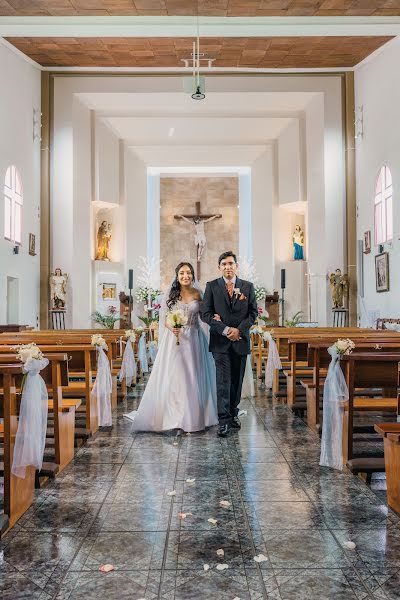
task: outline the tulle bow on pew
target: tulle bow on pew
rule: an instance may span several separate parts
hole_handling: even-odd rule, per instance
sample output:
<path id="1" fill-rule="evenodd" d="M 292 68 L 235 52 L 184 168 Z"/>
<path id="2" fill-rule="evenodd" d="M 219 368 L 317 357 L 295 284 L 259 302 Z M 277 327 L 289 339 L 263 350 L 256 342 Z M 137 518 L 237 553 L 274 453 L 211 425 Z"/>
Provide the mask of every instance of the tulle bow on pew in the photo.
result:
<path id="1" fill-rule="evenodd" d="M 136 381 L 137 372 L 137 368 L 131 339 L 128 338 L 126 344 L 125 348 L 120 372 L 118 377 L 120 382 L 126 379 L 126 383 L 127 387 L 130 387 L 132 383 Z"/>
<path id="2" fill-rule="evenodd" d="M 156 358 L 158 349 L 158 345 L 156 341 L 150 341 L 148 345 L 148 360 L 149 358 L 151 362 L 153 365 Z"/>
<path id="3" fill-rule="evenodd" d="M 264 340 L 268 342 L 269 345 L 267 362 L 265 369 L 265 386 L 268 388 L 272 388 L 273 378 L 275 369 L 282 369 L 282 365 L 276 343 L 272 336 L 270 332 L 265 332 L 263 336 Z"/>
<path id="4" fill-rule="evenodd" d="M 11 472 L 19 478 L 25 478 L 26 467 L 33 466 L 40 471 L 42 467 L 46 436 L 48 412 L 48 395 L 46 385 L 39 372 L 50 363 L 45 357 L 41 359 L 29 359 L 23 366 L 23 371 L 26 375 L 23 387 L 20 408 L 18 426 L 15 442 L 12 468 Z"/>
<path id="5" fill-rule="evenodd" d="M 149 371 L 147 355 L 146 342 L 146 337 L 145 332 L 143 332 L 139 340 L 138 347 L 138 354 L 141 370 L 143 373 L 147 373 Z"/>
<path id="6" fill-rule="evenodd" d="M 320 466 L 325 466 L 339 470 L 343 470 L 342 449 L 343 410 L 344 411 L 343 403 L 349 399 L 349 394 L 347 386 L 340 364 L 340 355 L 335 346 L 331 346 L 328 351 L 332 358 L 328 371 L 324 386 L 323 401 L 323 423 L 321 445 Z"/>
<path id="7" fill-rule="evenodd" d="M 92 395 L 96 396 L 97 400 L 99 426 L 112 426 L 111 398 L 112 388 L 112 379 L 109 361 L 104 349 L 102 346 L 97 346 L 97 376 L 92 391 Z"/>

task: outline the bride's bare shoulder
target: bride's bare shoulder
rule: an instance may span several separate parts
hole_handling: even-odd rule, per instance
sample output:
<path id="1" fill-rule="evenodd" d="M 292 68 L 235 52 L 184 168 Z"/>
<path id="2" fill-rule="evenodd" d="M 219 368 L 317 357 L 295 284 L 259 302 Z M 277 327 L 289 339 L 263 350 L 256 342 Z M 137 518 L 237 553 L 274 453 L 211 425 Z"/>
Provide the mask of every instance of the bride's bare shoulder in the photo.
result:
<path id="1" fill-rule="evenodd" d="M 197 300 L 200 301 L 201 299 L 201 294 L 199 290 L 194 290 L 193 295 L 193 300 Z"/>

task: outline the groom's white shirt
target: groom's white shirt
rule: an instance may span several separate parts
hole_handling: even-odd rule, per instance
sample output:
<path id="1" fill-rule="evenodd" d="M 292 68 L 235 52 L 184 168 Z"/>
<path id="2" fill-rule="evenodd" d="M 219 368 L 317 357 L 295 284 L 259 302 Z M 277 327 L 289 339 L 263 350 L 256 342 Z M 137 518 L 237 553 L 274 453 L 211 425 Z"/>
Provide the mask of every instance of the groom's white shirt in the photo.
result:
<path id="1" fill-rule="evenodd" d="M 237 280 L 236 274 L 232 280 L 229 280 L 224 277 L 223 278 L 225 282 L 226 286 L 229 282 L 232 282 L 235 289 L 236 280 Z M 230 328 L 230 327 L 226 326 L 222 333 L 223 336 L 227 336 L 228 332 Z"/>

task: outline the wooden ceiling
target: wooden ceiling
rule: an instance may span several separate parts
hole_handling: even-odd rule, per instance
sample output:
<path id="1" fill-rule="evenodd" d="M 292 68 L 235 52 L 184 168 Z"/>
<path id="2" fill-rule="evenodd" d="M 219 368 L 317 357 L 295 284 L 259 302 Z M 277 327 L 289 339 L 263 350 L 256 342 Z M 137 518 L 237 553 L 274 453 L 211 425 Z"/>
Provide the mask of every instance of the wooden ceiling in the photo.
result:
<path id="1" fill-rule="evenodd" d="M 215 58 L 212 66 L 221 67 L 266 68 L 309 68 L 352 67 L 392 38 L 379 36 L 365 37 L 281 37 L 259 38 L 201 38 L 201 49 L 206 57 Z M 193 38 L 102 38 L 8 38 L 9 42 L 42 66 L 53 67 L 183 67 L 182 59 L 191 57 Z"/>
<path id="2" fill-rule="evenodd" d="M 122 15 L 164 15 L 168 16 L 181 15 L 236 16 L 331 16 L 338 15 L 357 16 L 367 16 L 374 15 L 389 16 L 400 15 L 400 0 L 0 0 L 0 16 L 50 16 L 95 15 L 99 16 Z"/>

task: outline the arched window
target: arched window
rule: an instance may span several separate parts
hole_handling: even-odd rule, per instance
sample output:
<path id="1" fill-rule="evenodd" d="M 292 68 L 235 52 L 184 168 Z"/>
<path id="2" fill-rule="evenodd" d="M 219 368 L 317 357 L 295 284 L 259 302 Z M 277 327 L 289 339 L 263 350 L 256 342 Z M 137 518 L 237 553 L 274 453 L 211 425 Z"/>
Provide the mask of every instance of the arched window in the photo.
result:
<path id="1" fill-rule="evenodd" d="M 374 209 L 375 227 L 375 244 L 377 245 L 393 239 L 393 224 L 392 201 L 392 178 L 390 170 L 387 166 L 383 166 L 380 171 L 377 178 L 375 188 L 375 205 Z"/>
<path id="2" fill-rule="evenodd" d="M 4 189 L 4 238 L 14 243 L 20 245 L 22 242 L 22 217 L 23 191 L 22 180 L 18 170 L 14 165 L 9 167 L 8 167 L 5 178 Z"/>

